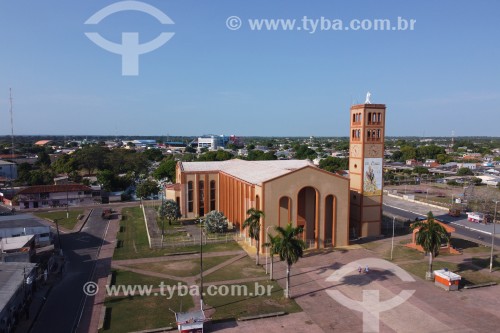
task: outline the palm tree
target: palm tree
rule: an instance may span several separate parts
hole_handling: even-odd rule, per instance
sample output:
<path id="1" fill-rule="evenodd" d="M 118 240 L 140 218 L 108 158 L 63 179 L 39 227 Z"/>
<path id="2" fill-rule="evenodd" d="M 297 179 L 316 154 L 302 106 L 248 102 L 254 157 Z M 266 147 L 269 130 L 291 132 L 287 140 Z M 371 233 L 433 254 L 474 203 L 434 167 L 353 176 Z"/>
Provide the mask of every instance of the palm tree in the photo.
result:
<path id="1" fill-rule="evenodd" d="M 259 262 L 260 240 L 260 219 L 264 216 L 264 212 L 251 207 L 247 212 L 248 217 L 243 224 L 243 228 L 248 228 L 249 232 L 249 236 L 255 240 L 257 249 L 256 258 L 256 263 L 258 266 Z"/>
<path id="2" fill-rule="evenodd" d="M 449 241 L 449 236 L 445 229 L 442 225 L 435 221 L 433 214 L 429 211 L 426 221 L 420 221 L 415 223 L 411 226 L 413 230 L 418 229 L 416 237 L 416 244 L 421 246 L 429 255 L 429 267 L 426 276 L 429 280 L 432 276 L 432 267 L 433 257 L 437 256 L 440 248 L 443 241 Z"/>
<path id="3" fill-rule="evenodd" d="M 279 248 L 281 239 L 277 236 L 273 236 L 270 234 L 268 234 L 269 242 L 267 242 L 263 245 L 269 248 L 271 261 L 270 272 L 270 280 L 273 280 L 273 270 L 274 254 L 278 254 L 277 249 Z"/>
<path id="4" fill-rule="evenodd" d="M 301 226 L 294 228 L 290 222 L 286 228 L 276 227 L 276 231 L 279 233 L 275 237 L 280 239 L 276 241 L 276 251 L 279 255 L 281 261 L 286 261 L 287 267 L 286 284 L 285 297 L 290 299 L 290 274 L 291 266 L 299 260 L 303 256 L 303 252 L 306 247 L 306 243 L 297 237 L 303 232 L 303 227 Z"/>

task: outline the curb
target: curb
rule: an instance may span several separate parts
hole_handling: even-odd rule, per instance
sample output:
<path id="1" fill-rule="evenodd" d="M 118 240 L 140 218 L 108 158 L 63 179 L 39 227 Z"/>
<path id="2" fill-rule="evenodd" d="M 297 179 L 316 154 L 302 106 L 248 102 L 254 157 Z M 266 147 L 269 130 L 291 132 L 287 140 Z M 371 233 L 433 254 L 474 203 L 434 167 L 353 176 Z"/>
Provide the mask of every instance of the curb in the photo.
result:
<path id="1" fill-rule="evenodd" d="M 82 224 L 79 230 L 77 231 L 80 232 L 81 232 L 83 228 L 86 224 L 88 220 L 92 214 L 94 210 L 93 208 L 92 208 Z"/>
<path id="2" fill-rule="evenodd" d="M 44 296 L 43 301 L 39 307 L 28 328 L 27 332 L 31 332 L 32 329 L 34 325 L 37 321 L 40 314 L 44 306 L 53 287 L 53 284 L 51 284 L 47 291 L 45 292 Z"/>
<path id="3" fill-rule="evenodd" d="M 287 314 L 286 312 L 277 312 L 273 313 L 261 314 L 259 315 L 242 317 L 238 318 L 238 321 L 247 321 L 266 318 L 273 317 L 283 316 Z"/>

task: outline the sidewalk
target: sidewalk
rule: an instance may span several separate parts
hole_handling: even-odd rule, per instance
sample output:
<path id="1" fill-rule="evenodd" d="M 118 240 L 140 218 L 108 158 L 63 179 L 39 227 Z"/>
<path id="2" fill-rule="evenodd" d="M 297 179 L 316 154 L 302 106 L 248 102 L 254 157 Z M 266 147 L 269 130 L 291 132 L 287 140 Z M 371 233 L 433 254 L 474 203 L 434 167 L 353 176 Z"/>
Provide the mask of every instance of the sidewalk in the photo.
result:
<path id="1" fill-rule="evenodd" d="M 54 285 L 58 283 L 62 279 L 61 272 L 64 266 L 64 258 L 57 256 L 55 259 L 54 270 L 48 274 L 47 281 L 43 281 L 43 276 L 36 282 L 37 286 L 35 291 L 32 296 L 31 302 L 29 305 L 29 311 L 26 313 L 22 313 L 19 321 L 14 332 L 29 332 L 36 321 L 41 310 L 48 296 Z"/>
<path id="2" fill-rule="evenodd" d="M 116 239 L 119 228 L 119 224 L 121 213 L 121 209 L 118 213 L 118 218 L 110 220 L 109 226 L 104 238 L 104 241 L 98 256 L 96 265 L 92 280 L 98 277 L 96 282 L 99 288 L 99 292 L 93 297 L 87 297 L 82 314 L 82 323 L 86 323 L 86 325 L 81 325 L 76 332 L 98 332 L 101 322 L 101 314 L 104 308 L 104 302 L 106 295 L 106 287 L 109 273 L 110 273 L 112 259 L 116 245 Z"/>

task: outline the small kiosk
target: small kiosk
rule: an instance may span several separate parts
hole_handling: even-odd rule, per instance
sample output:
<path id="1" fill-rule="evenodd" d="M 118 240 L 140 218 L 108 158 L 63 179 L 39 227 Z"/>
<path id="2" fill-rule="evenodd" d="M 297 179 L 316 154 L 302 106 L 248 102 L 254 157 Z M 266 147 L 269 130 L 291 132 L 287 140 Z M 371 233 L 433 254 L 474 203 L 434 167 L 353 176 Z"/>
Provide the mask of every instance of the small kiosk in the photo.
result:
<path id="1" fill-rule="evenodd" d="M 196 310 L 190 312 L 180 313 L 182 312 L 175 313 L 178 329 L 179 333 L 204 333 L 204 323 L 206 319 L 203 310 Z"/>
<path id="2" fill-rule="evenodd" d="M 440 287 L 448 291 L 451 291 L 458 290 L 459 285 L 461 278 L 461 276 L 452 272 L 451 272 L 447 269 L 442 269 L 440 270 L 436 270 L 434 271 L 434 275 L 435 285 Z"/>

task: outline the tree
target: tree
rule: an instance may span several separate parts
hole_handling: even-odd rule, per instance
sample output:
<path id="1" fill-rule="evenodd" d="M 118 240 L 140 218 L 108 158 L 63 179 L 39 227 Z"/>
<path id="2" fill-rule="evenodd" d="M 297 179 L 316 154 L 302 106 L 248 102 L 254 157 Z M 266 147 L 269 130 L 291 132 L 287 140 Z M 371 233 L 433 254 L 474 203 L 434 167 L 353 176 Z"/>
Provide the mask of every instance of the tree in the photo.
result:
<path id="1" fill-rule="evenodd" d="M 153 176 L 154 178 L 159 180 L 160 179 L 167 178 L 173 183 L 175 183 L 176 179 L 176 167 L 177 163 L 175 160 L 171 159 L 164 159 L 160 164 L 157 169 L 153 171 Z"/>
<path id="2" fill-rule="evenodd" d="M 174 200 L 168 199 L 161 204 L 158 210 L 158 213 L 162 221 L 166 218 L 168 221 L 169 225 L 171 225 L 172 221 L 176 221 L 177 219 L 181 217 L 181 216 L 178 205 L 177 204 Z M 164 233 L 164 230 L 162 230 L 162 233 Z"/>
<path id="3" fill-rule="evenodd" d="M 413 172 L 419 175 L 419 176 L 423 174 L 429 174 L 429 172 L 428 168 L 421 166 L 416 166 L 413 168 Z"/>
<path id="4" fill-rule="evenodd" d="M 189 145 L 187 147 L 186 145 L 184 152 L 187 153 L 196 153 L 196 149 Z"/>
<path id="5" fill-rule="evenodd" d="M 115 184 L 116 178 L 115 174 L 112 171 L 108 170 L 102 170 L 97 173 L 97 180 L 104 190 L 109 192 L 113 190 Z"/>
<path id="6" fill-rule="evenodd" d="M 146 150 L 142 153 L 144 157 L 150 161 L 154 161 L 158 162 L 162 160 L 164 156 L 163 155 L 161 150 L 157 148 L 151 148 Z"/>
<path id="7" fill-rule="evenodd" d="M 214 210 L 206 214 L 205 219 L 205 226 L 208 232 L 213 233 L 223 233 L 227 232 L 228 227 L 228 223 L 227 219 L 222 212 L 221 212 Z"/>
<path id="8" fill-rule="evenodd" d="M 248 228 L 249 236 L 256 241 L 256 246 L 257 250 L 256 255 L 256 262 L 257 266 L 259 263 L 260 241 L 260 219 L 264 216 L 264 212 L 251 207 L 247 212 L 248 217 L 243 224 L 243 229 Z"/>
<path id="9" fill-rule="evenodd" d="M 250 150 L 246 159 L 249 160 L 276 160 L 277 158 L 274 151 L 262 152 L 264 151 L 258 150 Z"/>
<path id="10" fill-rule="evenodd" d="M 417 155 L 416 149 L 414 147 L 408 146 L 404 146 L 400 148 L 402 155 L 401 160 L 404 161 L 412 159 L 416 159 Z"/>
<path id="11" fill-rule="evenodd" d="M 345 158 L 331 157 L 331 156 L 324 159 L 323 159 L 319 162 L 319 166 L 320 168 L 333 173 L 337 171 L 345 170 L 348 169 L 349 162 L 349 158 Z"/>
<path id="12" fill-rule="evenodd" d="M 280 245 L 280 240 L 282 239 L 277 236 L 274 236 L 270 234 L 268 234 L 269 242 L 267 242 L 263 245 L 269 248 L 270 257 L 271 259 L 270 276 L 270 280 L 273 280 L 273 270 L 274 254 L 278 254 L 278 250 Z"/>
<path id="13" fill-rule="evenodd" d="M 464 167 L 457 169 L 457 176 L 463 176 L 470 175 L 474 175 L 473 171 L 471 169 Z"/>
<path id="14" fill-rule="evenodd" d="M 303 227 L 301 226 L 294 228 L 290 222 L 286 228 L 280 227 L 276 227 L 276 231 L 278 232 L 276 243 L 276 251 L 279 256 L 281 261 L 286 261 L 287 266 L 286 281 L 285 297 L 290 299 L 290 274 L 291 266 L 299 260 L 299 258 L 303 257 L 303 252 L 306 247 L 306 243 L 297 237 L 303 232 Z"/>
<path id="15" fill-rule="evenodd" d="M 155 181 L 151 180 L 148 179 L 138 185 L 137 184 L 136 193 L 137 197 L 143 199 L 148 197 L 159 192 L 159 188 L 157 183 Z"/>
<path id="16" fill-rule="evenodd" d="M 86 169 L 89 175 L 93 174 L 96 169 L 98 170 L 103 169 L 105 165 L 106 157 L 110 152 L 109 148 L 98 146 L 86 146 L 75 153 L 75 159 L 80 168 Z"/>
<path id="17" fill-rule="evenodd" d="M 298 159 L 308 159 L 312 160 L 316 158 L 317 156 L 317 152 L 305 145 L 296 145 L 295 147 L 294 145 L 295 154 L 295 158 Z"/>
<path id="18" fill-rule="evenodd" d="M 432 275 L 432 267 L 433 257 L 437 257 L 440 248 L 443 241 L 449 241 L 449 236 L 445 229 L 442 225 L 435 221 L 433 214 L 429 211 L 426 221 L 420 221 L 411 225 L 412 230 L 418 230 L 416 236 L 416 244 L 422 246 L 425 252 L 429 253 L 429 265 L 428 272 L 425 277 L 430 278 Z"/>
<path id="19" fill-rule="evenodd" d="M 477 177 L 473 177 L 471 180 L 472 183 L 476 186 L 478 186 L 482 184 L 482 179 Z"/>

